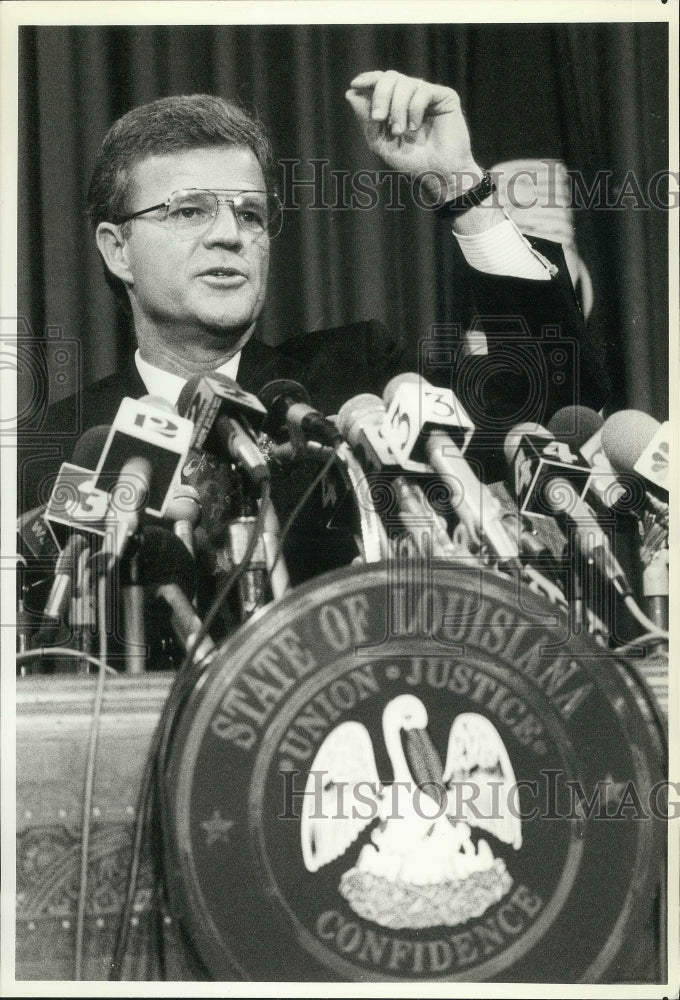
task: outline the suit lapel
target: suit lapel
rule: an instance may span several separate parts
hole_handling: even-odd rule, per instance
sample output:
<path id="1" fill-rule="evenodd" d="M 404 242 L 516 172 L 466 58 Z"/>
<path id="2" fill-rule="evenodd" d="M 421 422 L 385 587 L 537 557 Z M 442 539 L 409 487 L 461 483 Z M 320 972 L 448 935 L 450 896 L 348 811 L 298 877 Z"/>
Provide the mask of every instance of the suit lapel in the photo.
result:
<path id="1" fill-rule="evenodd" d="M 238 384 L 246 391 L 257 393 L 267 383 L 275 379 L 288 378 L 300 381 L 304 379 L 305 370 L 307 366 L 297 358 L 287 353 L 284 345 L 277 347 L 272 347 L 258 340 L 251 338 L 242 351 L 237 377 Z"/>

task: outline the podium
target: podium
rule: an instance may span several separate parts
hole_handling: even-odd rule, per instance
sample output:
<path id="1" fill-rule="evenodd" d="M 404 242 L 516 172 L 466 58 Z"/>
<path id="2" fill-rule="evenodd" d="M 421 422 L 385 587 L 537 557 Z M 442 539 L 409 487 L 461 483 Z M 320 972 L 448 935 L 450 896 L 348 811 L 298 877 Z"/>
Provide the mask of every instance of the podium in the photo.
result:
<path id="1" fill-rule="evenodd" d="M 391 981 L 378 961 L 396 962 L 395 943 L 412 937 L 410 980 L 421 978 L 420 960 L 440 964 L 464 944 L 479 941 L 480 969 L 475 981 L 533 982 L 535 963 L 554 964 L 555 942 L 573 952 L 560 969 L 568 982 L 663 982 L 665 915 L 665 825 L 658 817 L 644 823 L 613 821 L 617 791 L 633 780 L 644 798 L 664 776 L 663 722 L 666 661 L 663 654 L 636 665 L 604 659 L 586 638 L 570 640 L 568 663 L 548 647 L 558 633 L 544 620 L 551 607 L 495 576 L 443 565 L 433 579 L 436 629 L 432 635 L 410 629 L 425 607 L 386 603 L 385 567 L 347 568 L 298 589 L 260 619 L 252 619 L 218 650 L 178 723 L 167 773 L 170 807 L 166 869 L 175 911 L 213 981 L 358 980 L 364 955 L 374 960 L 373 981 Z M 364 728 L 377 748 L 380 781 L 394 780 L 382 747 L 387 717 L 404 708 L 419 712 L 398 724 L 415 782 L 423 782 L 423 761 L 441 769 L 454 723 L 490 727 L 521 781 L 559 772 L 581 782 L 595 813 L 556 813 L 536 825 L 523 815 L 523 839 L 495 836 L 493 871 L 509 870 L 512 880 L 480 914 L 445 915 L 438 924 L 426 912 L 429 950 L 418 949 L 420 925 L 401 926 L 401 908 L 367 911 L 344 887 L 361 879 L 370 903 L 388 890 L 414 891 L 415 881 L 376 879 L 361 862 L 370 838 L 319 864 L 311 863 L 304 814 L 280 814 L 282 777 L 313 771 L 333 742 L 347 741 L 332 760 L 344 766 Z M 74 976 L 86 765 L 97 679 L 59 673 L 17 679 L 17 883 L 16 980 L 72 980 Z M 137 802 L 154 729 L 170 690 L 173 674 L 106 677 L 99 730 L 90 831 L 82 980 L 103 981 L 108 977 L 125 896 Z M 172 919 L 165 927 L 165 977 L 159 967 L 149 854 L 141 868 L 122 979 L 128 981 L 186 981 L 201 978 L 185 953 Z M 480 947 L 490 934 L 502 945 L 490 976 Z M 446 874 L 426 890 L 458 903 L 453 880 Z M 514 966 L 518 934 L 524 934 L 523 966 Z M 468 969 L 450 969 L 447 980 L 469 981 Z M 579 955 L 597 931 L 600 936 L 582 963 Z M 303 920 L 318 936 L 295 937 Z M 532 621 L 549 651 L 542 660 Z M 421 836 L 413 850 L 418 859 L 428 850 Z"/>

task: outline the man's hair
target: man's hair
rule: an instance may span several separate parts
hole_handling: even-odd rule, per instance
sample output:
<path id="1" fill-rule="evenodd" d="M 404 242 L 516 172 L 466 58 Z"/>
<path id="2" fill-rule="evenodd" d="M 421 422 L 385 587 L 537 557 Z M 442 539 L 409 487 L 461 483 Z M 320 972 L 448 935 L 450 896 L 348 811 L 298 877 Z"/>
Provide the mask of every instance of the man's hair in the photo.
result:
<path id="1" fill-rule="evenodd" d="M 207 94 L 167 96 L 132 109 L 113 124 L 104 139 L 94 167 L 88 193 L 88 214 L 94 229 L 101 221 L 118 222 L 130 210 L 127 201 L 132 173 L 136 165 L 151 156 L 160 156 L 192 149 L 225 146 L 250 148 L 260 164 L 268 186 L 272 184 L 273 160 L 271 144 L 263 124 L 238 104 Z"/>
<path id="2" fill-rule="evenodd" d="M 94 166 L 87 197 L 88 216 L 94 230 L 103 221 L 118 223 L 130 210 L 128 201 L 133 170 L 142 161 L 152 156 L 162 156 L 187 150 L 212 147 L 244 147 L 251 150 L 260 164 L 268 190 L 273 186 L 274 166 L 271 143 L 263 123 L 237 103 L 207 93 L 164 97 L 134 108 L 116 121 L 105 136 Z M 117 293 L 125 292 L 122 283 L 112 276 L 105 265 L 106 280 Z M 164 197 L 171 192 L 160 192 Z"/>

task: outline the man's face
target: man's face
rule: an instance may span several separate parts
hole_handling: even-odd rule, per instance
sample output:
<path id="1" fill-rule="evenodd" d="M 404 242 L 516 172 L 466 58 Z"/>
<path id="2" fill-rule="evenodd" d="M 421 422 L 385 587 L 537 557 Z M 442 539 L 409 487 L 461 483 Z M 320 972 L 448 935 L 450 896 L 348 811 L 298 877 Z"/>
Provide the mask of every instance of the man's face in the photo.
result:
<path id="1" fill-rule="evenodd" d="M 125 253 L 132 282 L 128 286 L 138 334 L 148 333 L 156 338 L 176 343 L 183 338 L 188 349 L 194 339 L 223 339 L 225 348 L 239 341 L 253 325 L 261 310 L 265 297 L 269 257 L 269 238 L 239 229 L 229 204 L 223 204 L 205 232 L 177 235 L 169 224 L 158 219 L 155 213 L 133 220 L 128 225 Z M 231 190 L 265 190 L 265 183 L 261 167 L 252 151 L 243 147 L 217 147 L 190 150 L 146 159 L 134 168 L 127 210 L 132 213 L 164 201 L 172 192 L 187 188 Z"/>

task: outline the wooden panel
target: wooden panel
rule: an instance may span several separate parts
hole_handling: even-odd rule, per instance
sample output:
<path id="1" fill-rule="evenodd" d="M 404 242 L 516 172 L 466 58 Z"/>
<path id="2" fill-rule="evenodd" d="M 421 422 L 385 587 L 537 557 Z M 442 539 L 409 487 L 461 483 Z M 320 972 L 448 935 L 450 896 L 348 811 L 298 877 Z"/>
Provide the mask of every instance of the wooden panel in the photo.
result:
<path id="1" fill-rule="evenodd" d="M 94 678 L 62 675 L 23 678 L 17 680 L 17 871 L 16 980 L 74 979 L 75 931 L 79 886 L 83 798 L 90 725 L 96 682 Z M 171 683 L 171 675 L 148 674 L 138 678 L 113 677 L 106 682 L 97 753 L 93 800 L 82 979 L 104 980 L 108 975 L 125 891 L 137 799 L 151 736 Z M 158 979 L 158 970 L 149 938 L 151 874 L 147 858 L 140 875 L 124 979 Z M 179 951 L 170 942 L 169 979 L 192 979 Z"/>

